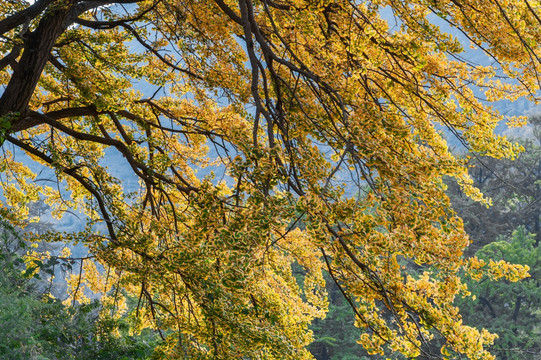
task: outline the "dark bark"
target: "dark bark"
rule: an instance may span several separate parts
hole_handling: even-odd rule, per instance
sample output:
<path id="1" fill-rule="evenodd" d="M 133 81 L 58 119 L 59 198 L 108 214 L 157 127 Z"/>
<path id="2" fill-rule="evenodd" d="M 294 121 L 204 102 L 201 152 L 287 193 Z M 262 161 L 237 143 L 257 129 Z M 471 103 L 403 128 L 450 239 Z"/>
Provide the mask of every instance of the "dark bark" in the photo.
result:
<path id="1" fill-rule="evenodd" d="M 479 299 L 482 305 L 487 307 L 488 308 L 490 313 L 492 317 L 496 317 L 496 315 L 492 306 L 488 300 L 487 298 L 483 297 L 479 297 Z"/>
<path id="2" fill-rule="evenodd" d="M 520 295 L 517 295 L 517 297 L 513 314 L 513 320 L 516 324 L 517 321 L 520 309 L 522 300 L 524 298 Z"/>
<path id="3" fill-rule="evenodd" d="M 19 113 L 24 114 L 26 110 L 44 68 L 49 59 L 51 51 L 56 41 L 65 29 L 67 19 L 71 9 L 71 5 L 66 5 L 53 10 L 45 14 L 34 31 L 27 36 L 23 48 L 23 53 L 17 66 L 0 100 L 0 116 L 12 113 Z M 11 131 L 14 132 L 29 127 L 25 120 L 25 117 L 14 117 L 12 124 Z"/>
<path id="4" fill-rule="evenodd" d="M 540 215 L 537 210 L 535 217 L 534 218 L 535 225 L 534 223 L 534 231 L 536 235 L 535 247 L 538 247 L 541 242 Z"/>
<path id="5" fill-rule="evenodd" d="M 12 30 L 18 26 L 23 24 L 34 18 L 42 12 L 48 5 L 55 0 L 38 0 L 32 5 L 27 8 L 0 21 L 0 35 L 3 35 L 7 32 Z"/>
<path id="6" fill-rule="evenodd" d="M 538 247 L 541 242 L 541 228 L 540 219 L 541 215 L 540 211 L 541 209 L 538 204 L 535 205 L 533 218 L 534 216 L 535 230 L 534 228 L 535 236 L 535 247 Z M 537 168 L 535 174 L 535 180 L 536 178 L 535 187 L 535 200 L 541 198 L 541 189 L 537 181 L 539 181 L 541 177 L 541 159 L 537 163 Z"/>

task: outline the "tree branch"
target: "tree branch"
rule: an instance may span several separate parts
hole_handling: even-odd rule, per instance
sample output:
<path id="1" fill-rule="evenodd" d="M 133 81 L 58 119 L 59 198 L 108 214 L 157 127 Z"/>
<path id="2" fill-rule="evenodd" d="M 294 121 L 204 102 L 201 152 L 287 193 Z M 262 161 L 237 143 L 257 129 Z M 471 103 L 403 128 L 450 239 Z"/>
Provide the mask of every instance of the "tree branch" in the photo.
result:
<path id="1" fill-rule="evenodd" d="M 37 0 L 36 2 L 27 8 L 12 15 L 0 21 L 0 35 L 3 35 L 7 32 L 37 16 L 51 4 L 54 0 Z"/>

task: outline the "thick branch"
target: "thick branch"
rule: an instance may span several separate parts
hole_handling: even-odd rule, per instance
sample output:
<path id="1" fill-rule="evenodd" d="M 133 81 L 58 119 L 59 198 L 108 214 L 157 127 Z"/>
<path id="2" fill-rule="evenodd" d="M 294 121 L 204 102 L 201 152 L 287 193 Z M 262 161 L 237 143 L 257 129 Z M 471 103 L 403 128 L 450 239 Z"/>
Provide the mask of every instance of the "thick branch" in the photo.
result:
<path id="1" fill-rule="evenodd" d="M 16 61 L 17 57 L 19 56 L 23 46 L 17 45 L 12 48 L 11 52 L 4 57 L 4 58 L 0 59 L 0 71 L 3 70 L 6 66 L 10 65 L 12 68 L 12 70 L 16 71 L 18 65 Z"/>
<path id="2" fill-rule="evenodd" d="M 141 12 L 136 16 L 118 20 L 112 21 L 94 21 L 77 18 L 75 22 L 83 26 L 89 27 L 96 30 L 103 29 L 111 29 L 119 26 L 125 23 L 138 21 L 146 14 L 155 8 L 156 6 L 161 0 L 157 0 L 153 5 Z"/>
<path id="3" fill-rule="evenodd" d="M 57 9 L 41 19 L 35 31 L 29 34 L 24 44 L 24 50 L 18 65 L 11 78 L 0 100 L 0 116 L 13 112 L 17 112 L 24 113 L 33 94 L 36 86 L 44 68 L 49 59 L 49 55 L 57 39 L 64 30 L 65 22 L 68 17 L 71 7 L 65 6 Z"/>
<path id="4" fill-rule="evenodd" d="M 38 0 L 32 5 L 27 8 L 12 15 L 0 21 L 0 35 L 4 35 L 5 33 L 26 22 L 40 14 L 48 5 L 55 0 Z"/>
<path id="5" fill-rule="evenodd" d="M 50 118 L 56 120 L 64 118 L 82 116 L 92 116 L 99 115 L 99 113 L 93 105 L 85 107 L 68 108 L 50 112 L 43 115 Z M 13 124 L 10 130 L 10 132 L 14 133 L 28 129 L 34 126 L 36 126 L 45 122 L 43 117 L 35 115 L 38 113 L 32 113 L 27 116 L 22 117 Z"/>
<path id="6" fill-rule="evenodd" d="M 135 173 L 142 179 L 151 183 L 155 183 L 155 179 L 159 180 L 174 186 L 180 191 L 187 193 L 193 191 L 197 191 L 197 188 L 190 186 L 185 187 L 180 185 L 163 175 L 154 171 L 144 164 L 136 160 L 127 146 L 122 142 L 118 140 L 106 137 L 102 137 L 77 131 L 65 125 L 46 115 L 31 111 L 29 115 L 42 123 L 46 123 L 76 139 L 80 140 L 93 142 L 114 147 L 124 155 Z"/>

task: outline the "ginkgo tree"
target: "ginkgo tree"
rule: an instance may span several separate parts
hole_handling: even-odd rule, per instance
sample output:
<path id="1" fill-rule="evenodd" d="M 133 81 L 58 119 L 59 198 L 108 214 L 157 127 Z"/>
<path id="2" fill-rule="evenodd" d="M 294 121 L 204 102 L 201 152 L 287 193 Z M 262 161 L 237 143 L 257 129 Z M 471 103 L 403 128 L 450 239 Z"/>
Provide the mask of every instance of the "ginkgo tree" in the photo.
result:
<path id="1" fill-rule="evenodd" d="M 102 301 L 123 310 L 123 295 L 138 298 L 137 310 L 132 313 L 133 332 L 148 326 L 157 329 L 165 340 L 155 353 L 166 358 L 229 359 L 311 359 L 306 347 L 311 342 L 310 321 L 325 315 L 326 301 L 323 271 L 328 273 L 354 311 L 361 345 L 371 354 L 399 352 L 409 357 L 491 359 L 487 350 L 495 336 L 463 324 L 453 299 L 469 294 L 460 276 L 518 279 L 527 276 L 527 268 L 506 263 L 462 258 L 469 241 L 444 192 L 443 177 L 452 177 L 471 198 L 489 203 L 472 185 L 464 161 L 451 155 L 440 129 L 445 128 L 475 154 L 514 158 L 521 148 L 493 132 L 501 120 L 518 127 L 525 119 L 505 117 L 489 106 L 492 101 L 525 97 L 536 100 L 541 66 L 541 3 L 536 0 L 390 1 L 284 0 L 37 0 L 33 2 L 4 0 L 0 4 L 0 132 L 3 143 L 2 174 L 3 216 L 16 223 L 24 219 L 28 203 L 43 197 L 59 217 L 67 210 L 84 212 L 88 221 L 84 231 L 63 238 L 86 243 L 97 262 L 81 261 L 80 270 L 69 277 L 71 301 L 85 302 L 85 288 L 101 294 Z M 106 165 L 111 152 L 117 152 L 139 180 L 140 190 L 126 189 Z M 18 156 L 21 151 L 43 166 L 54 170 L 56 185 L 34 181 L 37 177 Z M 494 66 L 480 66 L 468 60 L 464 45 L 482 49 Z M 408 274 L 409 263 L 423 267 L 420 275 Z M 63 237 L 52 233 L 46 237 L 52 241 Z"/>

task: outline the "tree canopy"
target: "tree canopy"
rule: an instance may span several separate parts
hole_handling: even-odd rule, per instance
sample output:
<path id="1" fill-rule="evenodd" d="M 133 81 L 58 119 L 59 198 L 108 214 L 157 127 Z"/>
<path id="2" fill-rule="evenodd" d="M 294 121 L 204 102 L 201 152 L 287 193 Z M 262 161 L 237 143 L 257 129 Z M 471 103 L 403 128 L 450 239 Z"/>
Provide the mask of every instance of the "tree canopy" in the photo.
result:
<path id="1" fill-rule="evenodd" d="M 531 269 L 529 277 L 518 283 L 500 282 L 493 282 L 486 278 L 482 279 L 472 290 L 474 301 L 463 301 L 460 307 L 463 316 L 466 323 L 480 325 L 484 328 L 498 333 L 499 337 L 495 342 L 494 346 L 499 359 L 507 360 L 528 358 L 534 360 L 539 359 L 541 346 L 539 339 L 539 318 L 541 314 L 538 309 L 540 301 L 539 276 L 540 249 L 533 234 L 528 234 L 522 226 L 517 228 L 509 239 L 500 236 L 497 240 L 485 246 L 477 252 L 478 257 L 487 261 L 504 259 L 519 264 L 527 264 Z"/>
<path id="2" fill-rule="evenodd" d="M 460 276 L 518 279 L 526 276 L 527 267 L 461 256 L 469 240 L 445 193 L 444 177 L 452 177 L 473 200 L 487 201 L 473 185 L 464 161 L 450 153 L 441 129 L 453 134 L 474 154 L 513 159 L 521 148 L 493 131 L 502 120 L 515 127 L 525 119 L 504 117 L 489 103 L 526 96 L 534 101 L 540 85 L 541 2 L 535 0 L 391 1 L 305 0 L 184 0 L 37 0 L 31 4 L 22 0 L 0 2 L 0 129 L 4 155 L 1 160 L 4 216 L 16 224 L 24 219 L 28 204 L 43 196 L 59 217 L 67 210 L 84 212 L 88 220 L 84 231 L 74 234 L 47 234 L 46 238 L 84 242 L 97 261 L 80 260 L 81 275 L 70 277 L 72 301 L 86 302 L 84 288 L 100 293 L 103 300 L 123 310 L 118 293 L 140 299 L 133 316 L 133 331 L 146 327 L 158 328 L 165 341 L 156 352 L 167 358 L 228 359 L 310 359 L 306 346 L 312 341 L 308 326 L 314 318 L 324 317 L 327 304 L 323 272 L 327 272 L 354 311 L 360 344 L 370 353 L 400 352 L 409 357 L 491 359 L 486 349 L 495 336 L 463 324 L 453 300 L 469 293 Z M 127 189 L 106 160 L 116 152 L 139 180 L 140 189 Z M 54 171 L 56 185 L 38 181 L 19 153 Z M 463 47 L 471 45 L 482 50 L 494 65 L 482 66 L 470 61 Z M 411 263 L 422 270 L 409 273 Z"/>
<path id="3" fill-rule="evenodd" d="M 488 208 L 462 194 L 461 189 L 455 184 L 448 182 L 449 186 L 447 192 L 457 213 L 464 221 L 466 231 L 475 242 L 467 251 L 474 251 L 494 241 L 501 235 L 511 238 L 514 231 L 520 226 L 524 226 L 527 231 L 536 234 L 536 246 L 541 243 L 540 220 L 541 208 L 540 204 L 541 154 L 540 142 L 541 138 L 540 126 L 540 117 L 536 115 L 529 118 L 528 124 L 533 136 L 517 140 L 524 148 L 517 158 L 512 160 L 507 159 L 503 160 L 480 156 L 476 157 L 470 157 L 467 162 L 475 186 L 479 188 L 484 195 L 490 198 L 493 206 Z"/>

